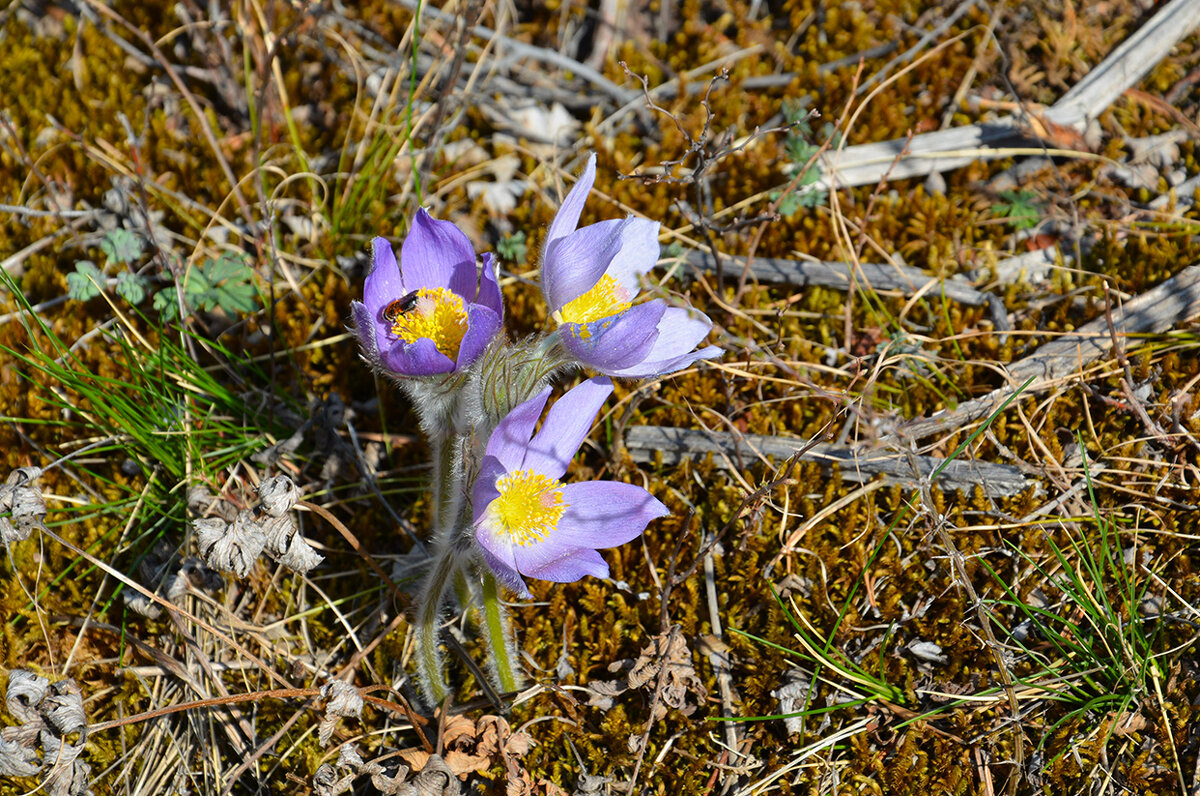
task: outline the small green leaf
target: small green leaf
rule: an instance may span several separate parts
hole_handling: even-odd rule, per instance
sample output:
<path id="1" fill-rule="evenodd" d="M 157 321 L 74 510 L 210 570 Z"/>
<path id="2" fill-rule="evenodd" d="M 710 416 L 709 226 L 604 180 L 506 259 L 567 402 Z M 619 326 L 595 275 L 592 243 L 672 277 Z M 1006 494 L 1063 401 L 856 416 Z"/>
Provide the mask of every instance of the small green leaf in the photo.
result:
<path id="1" fill-rule="evenodd" d="M 90 261 L 84 260 L 76 263 L 74 272 L 67 275 L 68 291 L 69 298 L 79 301 L 85 301 L 100 295 L 105 285 L 105 278 L 102 272 Z"/>
<path id="2" fill-rule="evenodd" d="M 496 245 L 497 253 L 505 260 L 516 263 L 520 263 L 525 261 L 527 254 L 526 236 L 524 231 L 518 231 L 509 235 L 504 236 Z"/>
<path id="3" fill-rule="evenodd" d="M 141 257 L 143 250 L 142 241 L 138 236 L 126 229 L 119 228 L 108 231 L 100 243 L 100 247 L 106 256 L 109 263 L 132 263 Z"/>
<path id="4" fill-rule="evenodd" d="M 189 273 L 186 285 L 186 299 L 189 304 L 203 311 L 211 311 L 219 307 L 229 312 L 254 312 L 258 307 L 257 300 L 258 292 L 254 282 L 254 273 L 246 264 L 244 256 L 230 253 L 225 253 L 215 260 L 206 261 Z"/>
<path id="5" fill-rule="evenodd" d="M 117 276 L 116 292 L 132 305 L 140 304 L 146 297 L 146 284 L 143 278 L 126 270 Z"/>
<path id="6" fill-rule="evenodd" d="M 175 288 L 172 286 L 158 291 L 154 296 L 152 305 L 155 310 L 159 312 L 164 321 L 172 321 L 179 317 L 179 308 Z"/>
<path id="7" fill-rule="evenodd" d="M 1036 201 L 1036 194 L 1030 191 L 1019 191 L 1007 190 L 1000 193 L 999 197 L 1002 201 L 992 205 L 992 212 L 1007 219 L 1008 224 L 1017 230 L 1028 229 L 1036 226 L 1041 216 L 1041 210 Z"/>
<path id="8" fill-rule="evenodd" d="M 777 207 L 777 211 L 783 216 L 789 218 L 795 214 L 802 207 L 802 197 L 795 192 L 783 196 Z"/>

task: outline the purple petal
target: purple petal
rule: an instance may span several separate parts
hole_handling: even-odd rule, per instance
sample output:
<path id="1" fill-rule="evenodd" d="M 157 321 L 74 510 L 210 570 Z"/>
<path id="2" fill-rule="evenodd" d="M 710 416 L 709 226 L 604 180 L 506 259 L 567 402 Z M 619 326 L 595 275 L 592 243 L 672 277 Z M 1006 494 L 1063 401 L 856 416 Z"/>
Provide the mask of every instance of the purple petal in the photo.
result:
<path id="1" fill-rule="evenodd" d="M 645 360 L 659 334 L 659 322 L 667 308 L 663 300 L 654 300 L 631 308 L 618 316 L 584 325 L 564 324 L 560 329 L 560 337 L 567 352 L 587 366 L 606 374 L 614 374 L 620 370 L 635 367 Z"/>
<path id="2" fill-rule="evenodd" d="M 514 551 L 521 573 L 526 576 L 542 580 L 564 583 L 578 581 L 587 575 L 604 578 L 609 576 L 609 567 L 599 553 L 591 549 L 554 549 L 540 545 L 538 549 L 517 547 Z"/>
<path id="3" fill-rule="evenodd" d="M 621 230 L 621 248 L 609 265 L 605 273 L 613 278 L 628 292 L 630 299 L 637 296 L 641 289 L 641 277 L 655 267 L 660 254 L 660 247 L 658 241 L 660 223 L 632 217 L 627 219 Z"/>
<path id="4" fill-rule="evenodd" d="M 364 357 L 374 366 L 378 367 L 382 365 L 378 336 L 381 332 L 379 325 L 374 319 L 365 305 L 357 301 L 351 301 L 351 316 L 355 334 L 362 349 Z"/>
<path id="5" fill-rule="evenodd" d="M 533 397 L 519 405 L 509 412 L 492 433 L 487 444 L 486 454 L 495 458 L 502 463 L 507 471 L 523 470 L 526 452 L 537 421 L 550 394 L 552 388 L 546 387 Z"/>
<path id="6" fill-rule="evenodd" d="M 473 522 L 479 523 L 491 502 L 499 496 L 499 491 L 496 487 L 496 481 L 508 471 L 503 462 L 493 455 L 487 454 L 481 463 L 480 472 L 472 488 Z"/>
<path id="7" fill-rule="evenodd" d="M 426 338 L 418 338 L 413 344 L 397 342 L 383 354 L 383 360 L 386 367 L 395 372 L 410 376 L 425 376 L 442 374 L 452 372 L 455 368 L 454 362 L 437 348 L 433 340 Z"/>
<path id="8" fill-rule="evenodd" d="M 469 301 L 476 293 L 475 251 L 466 235 L 452 222 L 435 220 L 422 208 L 417 211 L 410 230 L 402 245 L 401 262 L 404 284 L 408 292 L 421 288 L 446 287 Z"/>
<path id="9" fill-rule="evenodd" d="M 530 598 L 532 595 L 517 569 L 512 554 L 511 546 L 503 549 L 501 556 L 494 555 L 485 544 L 482 535 L 477 531 L 476 537 L 479 542 L 485 563 L 501 583 L 524 598 Z"/>
<path id="10" fill-rule="evenodd" d="M 589 156 L 583 172 L 573 188 L 564 199 L 550 226 L 546 241 L 547 251 L 550 243 L 576 229 L 583 208 L 585 204 L 595 179 L 596 157 L 594 153 Z"/>
<path id="11" fill-rule="evenodd" d="M 370 316 L 376 324 L 386 324 L 381 315 L 381 310 L 388 304 L 405 295 L 404 283 L 390 243 L 385 238 L 377 237 L 371 241 L 371 269 L 364 282 L 364 304 Z"/>
<path id="12" fill-rule="evenodd" d="M 470 304 L 468 308 L 468 328 L 461 342 L 457 360 L 457 369 L 464 369 L 476 360 L 503 325 L 500 316 L 490 308 L 481 304 Z"/>
<path id="13" fill-rule="evenodd" d="M 657 326 L 660 333 L 641 362 L 618 367 L 607 372 L 611 375 L 623 378 L 640 378 L 663 375 L 686 367 L 698 360 L 718 357 L 724 352 L 714 345 L 693 352 L 694 347 L 706 337 L 713 323 L 706 315 L 684 308 L 672 307 L 667 309 Z"/>
<path id="14" fill-rule="evenodd" d="M 596 549 L 614 547 L 624 544 L 640 535 L 652 519 L 668 515 L 670 510 L 642 487 L 618 482 L 591 481 L 565 485 L 563 489 L 563 500 L 568 506 L 553 534 L 555 541 L 564 546 Z"/>
<path id="15" fill-rule="evenodd" d="M 541 272 L 543 292 L 552 313 L 590 290 L 602 277 L 615 257 L 619 254 L 623 244 L 622 231 L 631 219 L 621 220 L 614 219 L 587 226 L 558 239 L 547 245 Z"/>
<path id="16" fill-rule="evenodd" d="M 489 252 L 482 255 L 483 263 L 478 292 L 475 302 L 483 305 L 494 311 L 501 320 L 503 319 L 503 302 L 500 289 L 498 284 L 497 267 L 494 256 Z"/>
<path id="17" fill-rule="evenodd" d="M 566 471 L 571 460 L 589 431 L 598 411 L 613 390 L 612 382 L 604 378 L 592 378 L 580 384 L 566 393 L 552 405 L 537 435 L 529 443 L 522 469 L 529 469 L 555 479 L 560 479 Z"/>

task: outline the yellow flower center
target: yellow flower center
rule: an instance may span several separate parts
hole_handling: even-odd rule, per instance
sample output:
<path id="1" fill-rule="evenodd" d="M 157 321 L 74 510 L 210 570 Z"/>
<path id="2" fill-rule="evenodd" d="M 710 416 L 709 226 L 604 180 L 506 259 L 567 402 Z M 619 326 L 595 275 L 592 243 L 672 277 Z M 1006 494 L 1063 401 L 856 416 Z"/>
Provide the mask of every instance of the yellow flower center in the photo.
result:
<path id="1" fill-rule="evenodd" d="M 542 541 L 556 528 L 568 505 L 563 502 L 561 482 L 530 470 L 519 470 L 505 475 L 497 480 L 496 487 L 500 494 L 490 505 L 488 511 L 493 521 L 509 535 L 515 545 L 526 546 Z"/>
<path id="2" fill-rule="evenodd" d="M 431 339 L 439 351 L 455 361 L 468 326 L 466 306 L 462 298 L 448 288 L 423 288 L 417 291 L 417 296 L 410 309 L 396 312 L 392 320 L 391 332 L 404 342 L 412 344 L 422 337 Z"/>
<path id="3" fill-rule="evenodd" d="M 557 313 L 557 320 L 562 323 L 586 324 L 623 313 L 630 307 L 628 291 L 619 284 L 615 278 L 606 274 L 587 292 L 563 306 Z"/>

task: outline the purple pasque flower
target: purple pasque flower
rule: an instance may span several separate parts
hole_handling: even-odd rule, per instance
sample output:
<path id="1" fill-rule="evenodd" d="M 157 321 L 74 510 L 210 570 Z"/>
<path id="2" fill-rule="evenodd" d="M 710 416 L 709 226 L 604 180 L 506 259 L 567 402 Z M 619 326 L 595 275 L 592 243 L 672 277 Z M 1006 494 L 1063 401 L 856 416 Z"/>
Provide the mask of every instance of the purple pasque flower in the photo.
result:
<path id="1" fill-rule="evenodd" d="M 592 378 L 569 391 L 554 403 L 535 436 L 534 428 L 550 393 L 549 387 L 511 411 L 491 434 L 478 478 L 473 488 L 474 532 L 485 561 L 499 580 L 523 596 L 530 596 L 523 577 L 570 583 L 588 575 L 606 578 L 610 569 L 596 549 L 619 546 L 639 536 L 651 520 L 669 513 L 666 507 L 641 487 L 626 483 L 593 481 L 565 484 L 561 480 L 600 408 L 613 389 L 608 378 Z"/>
<path id="2" fill-rule="evenodd" d="M 686 367 L 697 360 L 718 357 L 722 349 L 712 346 L 694 350 L 710 331 L 713 322 L 706 316 L 689 308 L 670 307 L 662 298 L 632 305 L 640 290 L 640 278 L 654 267 L 659 257 L 658 222 L 633 217 L 604 221 L 577 229 L 579 218 L 595 178 L 595 156 L 591 155 L 579 180 L 568 194 L 550 226 L 544 250 L 542 268 L 542 289 L 553 318 L 560 323 L 559 334 L 564 348 L 581 363 L 607 375 L 624 378 L 642 378 L 662 375 Z"/>
<path id="3" fill-rule="evenodd" d="M 475 251 L 465 234 L 451 222 L 435 220 L 422 208 L 413 219 L 410 231 L 402 244 L 399 265 L 388 241 L 380 236 L 371 241 L 372 265 L 364 285 L 364 301 L 351 303 L 355 329 L 366 358 L 377 367 L 395 375 L 413 377 L 430 376 L 462 370 L 473 363 L 502 326 L 503 308 L 492 254 L 483 254 L 482 277 L 477 267 Z"/>

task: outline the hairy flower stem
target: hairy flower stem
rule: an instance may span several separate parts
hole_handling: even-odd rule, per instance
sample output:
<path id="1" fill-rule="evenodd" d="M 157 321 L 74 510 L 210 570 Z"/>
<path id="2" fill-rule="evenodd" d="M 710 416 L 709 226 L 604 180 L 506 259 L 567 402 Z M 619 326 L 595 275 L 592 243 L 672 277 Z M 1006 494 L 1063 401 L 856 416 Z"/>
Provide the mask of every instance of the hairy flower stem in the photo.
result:
<path id="1" fill-rule="evenodd" d="M 492 657 L 493 671 L 497 686 L 501 692 L 514 692 L 521 686 L 521 678 L 514 662 L 515 654 L 515 647 L 511 625 L 500 598 L 497 580 L 489 569 L 485 568 L 482 587 L 483 610 L 487 641 Z"/>
<path id="2" fill-rule="evenodd" d="M 456 527 L 463 497 L 464 463 L 458 459 L 461 443 L 459 436 L 448 433 L 429 435 L 429 442 L 433 456 L 432 498 L 433 498 L 432 524 L 435 540 L 449 542 L 451 530 Z"/>
<path id="3" fill-rule="evenodd" d="M 434 562 L 423 583 L 417 599 L 416 633 L 417 637 L 416 652 L 419 679 L 422 690 L 433 706 L 439 706 L 447 696 L 448 690 L 442 670 L 442 657 L 438 642 L 439 618 L 446 591 L 452 582 L 462 563 L 462 550 L 452 543 L 438 544 Z"/>

